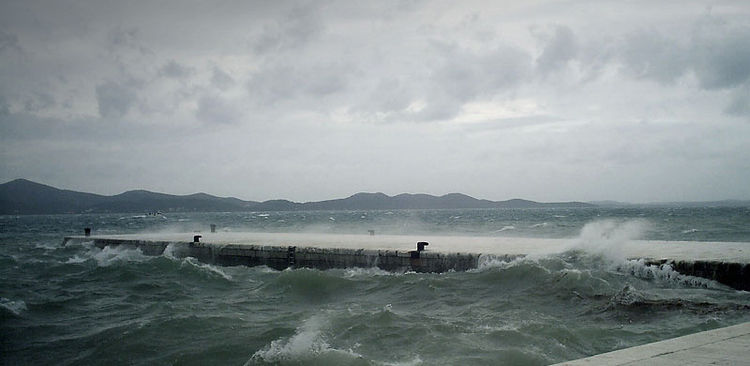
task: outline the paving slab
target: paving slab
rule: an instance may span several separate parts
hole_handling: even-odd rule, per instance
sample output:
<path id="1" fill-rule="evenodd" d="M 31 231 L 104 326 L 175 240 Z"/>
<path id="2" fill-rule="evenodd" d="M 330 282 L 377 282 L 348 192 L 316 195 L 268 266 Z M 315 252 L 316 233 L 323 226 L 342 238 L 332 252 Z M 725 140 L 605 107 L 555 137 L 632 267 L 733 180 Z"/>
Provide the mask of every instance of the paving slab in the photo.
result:
<path id="1" fill-rule="evenodd" d="M 750 365 L 750 322 L 741 324 L 697 333 L 681 337 L 615 351 L 581 359 L 555 364 L 555 366 L 563 366 L 600 365 L 605 366 L 636 365 Z"/>

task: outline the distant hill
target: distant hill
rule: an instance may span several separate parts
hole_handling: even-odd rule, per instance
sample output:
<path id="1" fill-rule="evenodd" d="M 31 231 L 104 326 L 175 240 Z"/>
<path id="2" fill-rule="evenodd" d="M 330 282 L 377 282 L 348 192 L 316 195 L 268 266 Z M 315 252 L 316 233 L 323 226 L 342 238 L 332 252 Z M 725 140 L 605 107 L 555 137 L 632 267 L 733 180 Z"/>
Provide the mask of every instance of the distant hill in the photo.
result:
<path id="1" fill-rule="evenodd" d="M 128 191 L 118 195 L 108 196 L 64 190 L 22 179 L 18 179 L 7 183 L 0 184 L 0 214 L 51 214 L 97 212 L 137 212 L 141 213 L 161 211 L 237 211 L 250 210 L 258 202 L 244 201 L 234 198 L 221 198 L 202 193 L 182 196 L 157 193 L 141 190 Z"/>
<path id="2" fill-rule="evenodd" d="M 159 211 L 164 212 L 200 211 L 211 212 L 238 211 L 298 211 L 321 210 L 377 210 L 400 209 L 448 209 L 471 208 L 534 208 L 557 207 L 594 207 L 594 205 L 580 202 L 545 203 L 516 199 L 504 201 L 493 201 L 478 199 L 459 193 L 454 193 L 438 196 L 423 194 L 401 194 L 394 196 L 389 196 L 383 193 L 358 193 L 346 198 L 314 202 L 299 203 L 286 200 L 271 200 L 263 202 L 245 201 L 231 197 L 218 197 L 203 193 L 187 195 L 173 195 L 142 190 L 134 190 L 111 196 L 64 190 L 22 179 L 0 184 L 0 214 L 37 214 L 135 212 L 142 213 Z"/>

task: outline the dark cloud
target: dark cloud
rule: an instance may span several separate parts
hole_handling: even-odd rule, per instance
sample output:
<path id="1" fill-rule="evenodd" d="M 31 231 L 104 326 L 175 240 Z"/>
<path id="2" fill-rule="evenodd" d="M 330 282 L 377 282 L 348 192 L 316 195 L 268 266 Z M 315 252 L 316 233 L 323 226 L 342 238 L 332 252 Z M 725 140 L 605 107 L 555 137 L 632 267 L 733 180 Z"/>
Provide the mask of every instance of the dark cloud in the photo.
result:
<path id="1" fill-rule="evenodd" d="M 621 52 L 622 60 L 627 71 L 636 77 L 650 79 L 663 83 L 672 83 L 686 72 L 690 61 L 688 49 L 680 44 L 677 40 L 666 38 L 656 31 L 642 31 L 630 35 L 624 40 Z"/>
<path id="2" fill-rule="evenodd" d="M 707 89 L 719 89 L 736 87 L 745 83 L 750 79 L 750 27 L 745 27 L 741 29 L 729 29 L 706 35 L 698 34 L 691 52 L 695 58 L 694 69 L 703 87 Z"/>
<path id="3" fill-rule="evenodd" d="M 78 0 L 72 2 L 7 1 L 0 4 L 0 137 L 3 145 L 1 176 L 47 177 L 47 183 L 68 182 L 74 187 L 88 171 L 105 178 L 85 181 L 103 191 L 138 187 L 149 179 L 167 191 L 224 189 L 217 182 L 233 186 L 227 194 L 244 195 L 250 185 L 258 198 L 272 198 L 294 192 L 300 200 L 331 198 L 367 188 L 397 192 L 429 189 L 438 194 L 453 189 L 497 199 L 519 196 L 548 199 L 640 199 L 662 195 L 670 200 L 669 182 L 706 182 L 705 172 L 724 172 L 712 179 L 730 182 L 723 192 L 707 186 L 693 196 L 748 195 L 747 170 L 726 168 L 747 166 L 750 106 L 749 6 L 718 0 L 709 14 L 697 2 L 599 1 L 580 6 L 545 0 L 531 4 L 469 2 L 356 2 L 337 0 L 320 2 L 254 1 L 121 3 Z M 143 160 L 156 155 L 164 158 L 144 166 Z M 247 156 L 217 164 L 225 156 Z M 310 182 L 298 185 L 301 170 Z"/>
<path id="4" fill-rule="evenodd" d="M 254 37 L 250 44 L 255 53 L 262 54 L 288 50 L 293 50 L 302 47 L 324 31 L 324 25 L 318 17 L 317 10 L 312 3 L 306 6 L 298 6 L 292 9 L 284 16 L 277 20 L 266 23 L 263 27 L 261 33 Z"/>
<path id="5" fill-rule="evenodd" d="M 121 117 L 127 114 L 136 101 L 137 95 L 134 89 L 128 86 L 115 82 L 109 81 L 99 85 L 95 88 L 99 113 L 101 117 Z"/>
<path id="6" fill-rule="evenodd" d="M 221 90 L 225 90 L 234 85 L 235 83 L 234 79 L 227 73 L 218 67 L 214 66 L 213 71 L 212 69 L 211 83 L 213 86 Z"/>
<path id="7" fill-rule="evenodd" d="M 408 86 L 409 82 L 405 80 L 401 80 L 395 77 L 389 76 L 377 81 L 376 85 L 369 91 L 365 94 L 363 100 L 358 103 L 354 108 L 356 111 L 368 114 L 380 113 L 383 114 L 390 114 L 403 112 L 414 100 L 414 96 Z"/>
<path id="8" fill-rule="evenodd" d="M 750 77 L 750 27 L 734 27 L 725 23 L 709 24 L 698 23 L 690 38 L 683 40 L 678 36 L 666 36 L 655 30 L 638 32 L 630 35 L 623 41 L 620 55 L 622 63 L 628 71 L 637 77 L 651 79 L 661 83 L 671 83 L 689 71 L 693 71 L 703 89 L 719 89 L 734 88 L 747 82 Z"/>
<path id="9" fill-rule="evenodd" d="M 437 45 L 439 50 L 438 67 L 431 73 L 427 87 L 425 98 L 427 105 L 419 114 L 425 120 L 435 119 L 440 120 L 450 118 L 456 115 L 464 103 L 479 97 L 492 95 L 512 90 L 530 77 L 532 69 L 532 61 L 530 55 L 521 49 L 509 46 L 498 46 L 488 51 L 475 51 L 457 47 L 456 45 Z"/>
<path id="10" fill-rule="evenodd" d="M 196 117 L 201 121 L 206 123 L 231 124 L 237 123 L 241 117 L 241 111 L 239 110 L 225 99 L 214 95 L 203 95 L 198 102 L 198 108 L 196 112 Z"/>
<path id="11" fill-rule="evenodd" d="M 323 99 L 333 94 L 341 92 L 347 88 L 347 78 L 350 72 L 349 68 L 333 62 L 329 63 L 311 64 L 301 61 L 289 64 L 269 64 L 253 74 L 247 85 L 248 90 L 255 103 L 262 105 L 281 103 L 289 103 L 301 101 L 313 102 L 307 105 L 314 108 Z"/>
<path id="12" fill-rule="evenodd" d="M 21 48 L 19 44 L 18 39 L 16 35 L 10 32 L 0 30 L 0 53 L 8 51 L 15 51 L 20 52 Z"/>
<path id="13" fill-rule="evenodd" d="M 107 40 L 112 46 L 136 49 L 139 49 L 140 47 L 138 39 L 138 32 L 137 28 L 127 28 L 117 27 L 110 30 L 107 34 Z"/>
<path id="14" fill-rule="evenodd" d="M 10 114 L 10 106 L 6 99 L 6 98 L 1 95 L 0 96 L 0 117 Z"/>
<path id="15" fill-rule="evenodd" d="M 733 93 L 731 103 L 726 107 L 725 112 L 731 115 L 745 117 L 750 119 L 750 85 L 740 88 Z"/>
<path id="16" fill-rule="evenodd" d="M 188 77 L 194 73 L 193 69 L 189 67 L 182 65 L 174 60 L 170 60 L 170 61 L 160 68 L 158 73 L 161 76 L 174 79 L 182 79 Z"/>
<path id="17" fill-rule="evenodd" d="M 29 96 L 24 103 L 24 107 L 25 111 L 30 112 L 38 112 L 56 105 L 55 99 L 51 94 L 44 92 L 36 92 Z"/>
<path id="18" fill-rule="evenodd" d="M 544 74 L 554 71 L 566 65 L 568 61 L 572 60 L 577 56 L 578 50 L 578 42 L 572 30 L 566 26 L 556 26 L 554 35 L 547 41 L 543 51 L 536 61 L 537 65 L 537 70 Z"/>

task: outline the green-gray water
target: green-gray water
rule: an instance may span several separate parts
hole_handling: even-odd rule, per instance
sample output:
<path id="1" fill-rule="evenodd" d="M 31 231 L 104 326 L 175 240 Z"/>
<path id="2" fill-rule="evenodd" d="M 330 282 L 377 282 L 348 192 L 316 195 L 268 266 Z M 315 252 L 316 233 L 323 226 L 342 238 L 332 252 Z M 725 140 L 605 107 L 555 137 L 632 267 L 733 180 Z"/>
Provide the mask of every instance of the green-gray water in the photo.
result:
<path id="1" fill-rule="evenodd" d="M 85 242 L 61 246 L 63 236 L 80 234 L 83 227 L 93 227 L 98 234 L 130 233 L 169 230 L 206 230 L 210 222 L 227 231 L 367 233 L 407 234 L 552 237 L 575 238 L 588 231 L 637 222 L 641 239 L 750 242 L 750 208 L 610 208 L 606 209 L 376 211 L 232 213 L 166 213 L 164 217 L 124 214 L 94 215 L 0 216 L 0 357 L 3 364 L 97 364 L 101 365 L 136 364 L 224 365 L 263 364 L 378 365 L 486 364 L 544 365 L 750 320 L 750 295 L 707 280 L 679 275 L 666 268 L 658 268 L 595 253 L 576 251 L 510 262 L 488 261 L 476 271 L 437 274 L 389 273 L 375 269 L 295 270 L 276 271 L 265 267 L 216 267 L 188 258 L 148 257 L 133 249 L 98 249 Z"/>

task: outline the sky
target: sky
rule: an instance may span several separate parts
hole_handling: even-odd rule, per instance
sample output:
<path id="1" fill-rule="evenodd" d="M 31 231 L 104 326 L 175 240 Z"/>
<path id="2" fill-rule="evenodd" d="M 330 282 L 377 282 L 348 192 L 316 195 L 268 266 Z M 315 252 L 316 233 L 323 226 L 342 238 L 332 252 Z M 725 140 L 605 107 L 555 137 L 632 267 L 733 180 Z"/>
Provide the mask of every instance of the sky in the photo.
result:
<path id="1" fill-rule="evenodd" d="M 520 198 L 546 202 L 612 200 L 639 202 L 750 199 L 750 1 L 419 1 L 222 1 L 3 0 L 0 4 L 0 183 L 21 177 L 62 188 L 110 195 L 137 188 L 182 195 L 201 192 L 250 200 L 283 198 L 301 202 L 340 198 L 359 192 L 446 194 L 456 192 L 493 200 Z"/>

